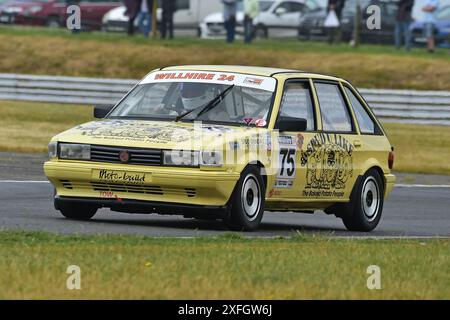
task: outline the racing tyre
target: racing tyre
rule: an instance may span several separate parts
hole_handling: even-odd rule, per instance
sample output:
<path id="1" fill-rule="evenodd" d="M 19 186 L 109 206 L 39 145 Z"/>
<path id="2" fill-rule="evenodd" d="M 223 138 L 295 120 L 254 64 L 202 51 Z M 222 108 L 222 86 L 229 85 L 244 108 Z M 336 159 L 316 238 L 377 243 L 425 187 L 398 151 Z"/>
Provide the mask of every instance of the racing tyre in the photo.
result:
<path id="1" fill-rule="evenodd" d="M 267 39 L 268 37 L 268 31 L 266 27 L 262 25 L 257 25 L 254 31 L 254 37 L 257 39 Z"/>
<path id="2" fill-rule="evenodd" d="M 57 28 L 61 27 L 61 25 L 60 21 L 58 17 L 52 17 L 54 16 L 50 17 L 49 17 L 46 22 L 47 27 L 52 28 Z"/>
<path id="3" fill-rule="evenodd" d="M 372 231 L 378 224 L 380 220 L 383 208 L 384 190 L 382 179 L 377 171 L 373 169 L 371 169 L 363 176 L 358 185 L 356 191 L 352 196 L 351 203 L 352 210 L 349 214 L 342 217 L 343 222 L 346 228 L 351 231 L 366 231 L 364 232 Z"/>
<path id="4" fill-rule="evenodd" d="M 260 174 L 260 168 L 255 166 L 248 166 L 242 173 L 240 179 L 237 184 L 233 195 L 230 214 L 224 221 L 228 228 L 235 231 L 251 231 L 257 229 L 262 219 L 264 211 L 265 195 L 265 187 L 264 182 Z"/>
<path id="5" fill-rule="evenodd" d="M 96 213 L 98 209 L 97 207 L 89 206 L 85 205 L 73 204 L 67 205 L 69 204 L 60 204 L 59 206 L 59 210 L 63 216 L 69 219 L 76 220 L 88 220 L 92 218 Z"/>

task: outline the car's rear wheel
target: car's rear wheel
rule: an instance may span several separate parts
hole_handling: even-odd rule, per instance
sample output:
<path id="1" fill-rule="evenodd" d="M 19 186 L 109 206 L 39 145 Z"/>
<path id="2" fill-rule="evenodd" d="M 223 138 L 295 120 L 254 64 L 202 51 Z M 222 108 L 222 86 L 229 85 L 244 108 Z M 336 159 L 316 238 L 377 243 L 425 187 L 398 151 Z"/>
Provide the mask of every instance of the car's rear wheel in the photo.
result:
<path id="1" fill-rule="evenodd" d="M 265 185 L 260 173 L 260 168 L 256 166 L 249 166 L 242 172 L 241 177 L 237 184 L 232 201 L 230 215 L 223 220 L 231 230 L 240 231 L 251 231 L 257 229 L 262 219 L 264 211 L 265 195 Z"/>
<path id="2" fill-rule="evenodd" d="M 96 213 L 98 209 L 97 207 L 93 206 L 77 204 L 59 204 L 58 208 L 62 215 L 65 217 L 69 219 L 76 220 L 88 220 L 92 218 Z"/>
<path id="3" fill-rule="evenodd" d="M 263 25 L 257 25 L 254 32 L 254 37 L 257 39 L 267 39 L 268 37 L 268 32 L 267 28 Z"/>
<path id="4" fill-rule="evenodd" d="M 351 203 L 352 210 L 347 214 L 342 217 L 343 222 L 347 229 L 351 231 L 371 231 L 376 228 L 381 218 L 384 199 L 384 189 L 382 179 L 379 174 L 375 169 L 371 169 L 363 176 L 356 190 L 352 196 Z"/>
<path id="5" fill-rule="evenodd" d="M 61 27 L 61 25 L 60 21 L 58 17 L 56 17 L 52 16 L 48 18 L 46 22 L 47 27 L 52 28 L 57 28 Z"/>

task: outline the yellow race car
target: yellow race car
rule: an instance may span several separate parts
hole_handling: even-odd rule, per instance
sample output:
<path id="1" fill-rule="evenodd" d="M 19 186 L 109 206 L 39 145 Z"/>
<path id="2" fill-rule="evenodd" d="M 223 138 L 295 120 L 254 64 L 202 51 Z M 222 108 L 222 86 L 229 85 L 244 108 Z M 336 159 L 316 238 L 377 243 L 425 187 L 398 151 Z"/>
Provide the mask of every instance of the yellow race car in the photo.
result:
<path id="1" fill-rule="evenodd" d="M 180 214 L 188 218 L 207 219 L 222 219 L 231 230 L 256 230 L 265 211 L 313 212 L 320 209 L 341 218 L 348 230 L 371 231 L 379 224 L 385 198 L 393 188 L 395 177 L 391 172 L 394 160 L 393 150 L 381 125 L 363 98 L 351 84 L 343 79 L 300 71 L 257 67 L 227 66 L 178 66 L 158 69 L 151 72 L 114 106 L 99 106 L 94 109 L 94 116 L 100 120 L 77 126 L 54 137 L 49 144 L 49 160 L 44 165 L 45 174 L 55 187 L 54 206 L 68 219 L 90 220 L 100 207 L 128 213 Z"/>

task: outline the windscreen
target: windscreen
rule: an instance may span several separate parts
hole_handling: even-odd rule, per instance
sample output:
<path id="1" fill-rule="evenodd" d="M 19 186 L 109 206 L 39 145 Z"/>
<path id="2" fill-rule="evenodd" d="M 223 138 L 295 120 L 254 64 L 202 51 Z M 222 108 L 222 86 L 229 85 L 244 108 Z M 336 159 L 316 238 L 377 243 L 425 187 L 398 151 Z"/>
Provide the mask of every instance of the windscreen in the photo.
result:
<path id="1" fill-rule="evenodd" d="M 157 119 L 171 121 L 199 121 L 248 126 L 266 126 L 269 119 L 276 82 L 274 78 L 240 74 L 193 71 L 157 72 L 151 74 L 132 90 L 122 102 L 109 114 L 109 118 L 138 119 Z"/>

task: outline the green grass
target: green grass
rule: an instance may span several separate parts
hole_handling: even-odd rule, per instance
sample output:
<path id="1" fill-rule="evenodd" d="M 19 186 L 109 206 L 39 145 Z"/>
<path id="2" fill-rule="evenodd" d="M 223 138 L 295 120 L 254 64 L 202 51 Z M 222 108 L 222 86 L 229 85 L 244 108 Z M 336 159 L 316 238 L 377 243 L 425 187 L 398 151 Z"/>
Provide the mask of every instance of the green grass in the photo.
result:
<path id="1" fill-rule="evenodd" d="M 62 236 L 40 233 L 2 231 L 0 236 L 0 282 L 2 287 L 0 299 L 161 299 L 450 299 L 450 279 L 448 275 L 450 264 L 449 240 L 350 240 L 308 236 L 283 239 L 245 239 L 238 236 L 228 235 L 216 238 L 178 239 L 149 238 L 130 236 Z M 81 269 L 81 290 L 66 290 L 66 270 L 69 265 L 78 265 Z M 366 286 L 368 265 L 378 265 L 381 269 L 381 290 L 368 290 Z"/>
<path id="2" fill-rule="evenodd" d="M 65 30 L 52 30 L 37 28 L 0 27 L 0 72 L 102 77 L 121 78 L 141 78 L 152 69 L 163 66 L 185 64 L 209 64 L 254 65 L 290 68 L 335 75 L 346 78 L 359 87 L 449 90 L 450 76 L 450 56 L 447 50 L 439 50 L 433 55 L 429 55 L 422 49 L 416 49 L 409 53 L 395 50 L 392 46 L 364 45 L 355 50 L 346 44 L 332 46 L 322 43 L 291 40 L 274 40 L 258 41 L 250 46 L 238 42 L 229 46 L 221 40 L 204 40 L 188 38 L 182 38 L 171 41 L 148 40 L 140 36 L 130 38 L 123 34 L 87 33 L 74 35 Z"/>
<path id="3" fill-rule="evenodd" d="M 10 101 L 0 101 L 0 109 L 2 113 L 0 120 L 0 151 L 29 152 L 46 152 L 48 142 L 52 136 L 76 125 L 92 120 L 92 106 L 87 106 Z M 450 174 L 450 149 L 447 144 L 450 139 L 450 126 L 432 126 L 397 124 L 383 124 L 396 151 L 395 170 L 399 172 L 421 173 Z"/>

